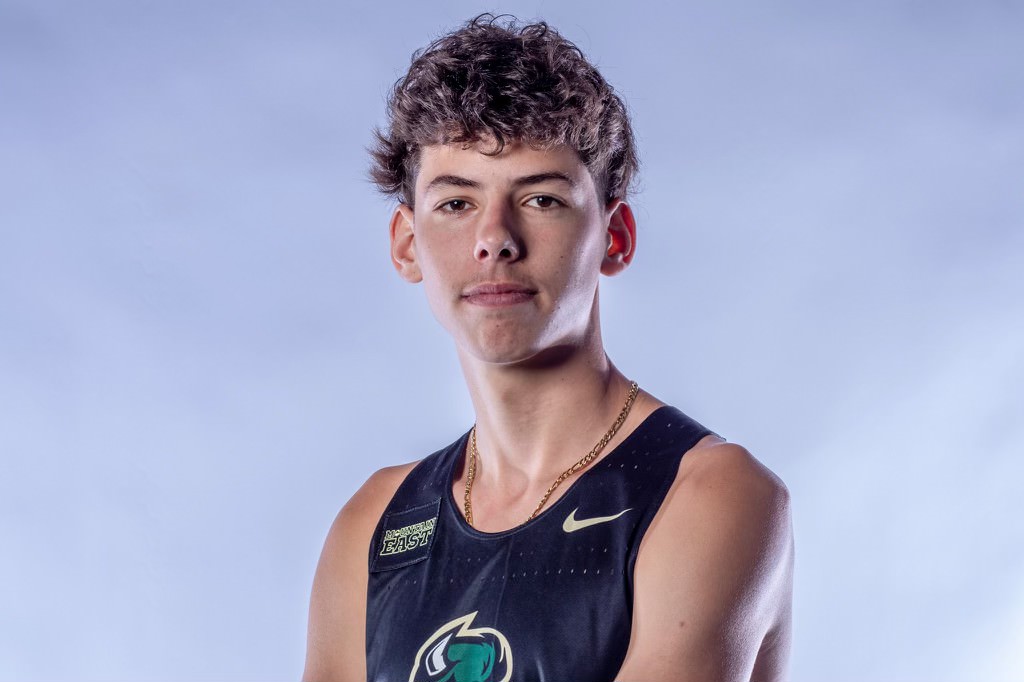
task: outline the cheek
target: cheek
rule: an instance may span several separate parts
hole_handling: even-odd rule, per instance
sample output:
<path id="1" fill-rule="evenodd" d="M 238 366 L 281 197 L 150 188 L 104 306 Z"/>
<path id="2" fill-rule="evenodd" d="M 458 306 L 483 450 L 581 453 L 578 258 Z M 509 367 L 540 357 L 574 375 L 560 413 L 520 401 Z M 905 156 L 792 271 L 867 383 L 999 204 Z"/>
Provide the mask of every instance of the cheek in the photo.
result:
<path id="1" fill-rule="evenodd" d="M 428 306 L 433 317 L 442 327 L 452 333 L 454 329 L 454 297 L 452 284 L 437 277 L 435 272 L 424 270 L 422 283 L 423 289 L 423 294 L 426 298 Z"/>
<path id="2" fill-rule="evenodd" d="M 591 237 L 581 237 L 569 243 L 560 245 L 555 252 L 560 254 L 558 265 L 558 270 L 566 280 L 566 286 L 574 288 L 592 288 L 599 276 L 603 255 L 603 245 L 598 243 Z"/>
<path id="3" fill-rule="evenodd" d="M 416 253 L 424 276 L 430 286 L 439 286 L 443 280 L 450 280 L 457 275 L 456 265 L 457 261 L 458 246 L 450 240 L 439 239 L 433 234 L 430 239 L 423 239 L 418 242 Z"/>
<path id="4" fill-rule="evenodd" d="M 435 318 L 444 325 L 446 317 L 458 290 L 463 285 L 459 272 L 456 245 L 434 233 L 423 234 L 416 244 L 416 255 L 423 278 L 424 292 Z"/>

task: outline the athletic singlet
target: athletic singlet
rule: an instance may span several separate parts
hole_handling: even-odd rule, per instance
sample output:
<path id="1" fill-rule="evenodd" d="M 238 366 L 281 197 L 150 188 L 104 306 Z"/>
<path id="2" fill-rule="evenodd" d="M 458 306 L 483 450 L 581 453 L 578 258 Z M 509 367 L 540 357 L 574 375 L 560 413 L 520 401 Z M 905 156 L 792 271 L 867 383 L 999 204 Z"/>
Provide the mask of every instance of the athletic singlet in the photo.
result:
<path id="1" fill-rule="evenodd" d="M 469 433 L 421 461 L 402 482 L 379 522 L 370 545 L 366 633 L 368 682 L 612 682 L 624 659 L 630 639 L 632 620 L 633 572 L 640 542 L 675 478 L 682 455 L 710 431 L 672 406 L 662 406 L 593 466 L 580 473 L 564 494 L 529 522 L 503 532 L 485 533 L 468 526 L 452 493 L 452 485 L 463 458 Z"/>

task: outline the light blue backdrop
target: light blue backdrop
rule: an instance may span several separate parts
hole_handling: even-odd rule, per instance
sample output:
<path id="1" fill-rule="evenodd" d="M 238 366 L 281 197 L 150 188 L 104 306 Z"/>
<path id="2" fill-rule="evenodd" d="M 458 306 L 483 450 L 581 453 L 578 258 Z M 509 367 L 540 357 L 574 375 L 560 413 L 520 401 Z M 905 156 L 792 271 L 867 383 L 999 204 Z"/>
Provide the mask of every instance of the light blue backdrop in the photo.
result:
<path id="1" fill-rule="evenodd" d="M 610 355 L 629 377 L 750 450 L 783 477 L 794 495 L 797 553 L 794 682 L 1024 681 L 1024 398 L 1024 41 L 1024 11 L 1017 1 L 632 3 L 516 2 L 497 8 L 468 2 L 408 3 L 0 0 L 0 680 L 287 680 L 301 674 L 308 592 L 323 537 L 337 509 L 375 468 L 424 456 L 468 429 L 473 417 L 450 342 L 433 321 L 420 292 L 393 275 L 386 250 L 387 205 L 364 180 L 371 127 L 382 120 L 384 95 L 416 47 L 482 9 L 549 19 L 594 59 L 631 105 L 642 152 L 639 257 L 626 275 L 603 283 L 605 333 Z"/>

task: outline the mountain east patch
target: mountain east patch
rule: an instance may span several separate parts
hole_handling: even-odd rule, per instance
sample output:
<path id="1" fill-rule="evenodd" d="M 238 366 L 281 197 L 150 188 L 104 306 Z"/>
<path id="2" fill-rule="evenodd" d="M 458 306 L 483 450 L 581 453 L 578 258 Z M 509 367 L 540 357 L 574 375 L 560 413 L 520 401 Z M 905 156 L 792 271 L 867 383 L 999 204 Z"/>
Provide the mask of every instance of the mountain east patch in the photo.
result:
<path id="1" fill-rule="evenodd" d="M 374 545 L 370 571 L 374 572 L 395 569 L 413 564 L 425 559 L 429 556 L 438 520 L 441 498 L 436 501 L 396 513 L 390 513 L 385 516 L 382 527 Z"/>

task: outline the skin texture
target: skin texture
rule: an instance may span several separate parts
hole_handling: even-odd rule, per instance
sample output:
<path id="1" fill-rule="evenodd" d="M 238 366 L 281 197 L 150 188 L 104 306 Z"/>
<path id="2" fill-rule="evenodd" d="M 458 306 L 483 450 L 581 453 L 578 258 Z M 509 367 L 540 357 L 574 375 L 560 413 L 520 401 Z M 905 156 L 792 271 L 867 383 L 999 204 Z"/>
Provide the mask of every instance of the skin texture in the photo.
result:
<path id="1" fill-rule="evenodd" d="M 423 286 L 433 314 L 454 340 L 477 416 L 478 466 L 473 491 L 474 526 L 493 533 L 524 522 L 554 479 L 599 440 L 620 410 L 630 384 L 605 355 L 599 329 L 598 280 L 626 269 L 636 252 L 636 227 L 629 205 L 617 200 L 603 206 L 591 175 L 573 150 L 563 147 L 541 150 L 514 143 L 497 156 L 486 155 L 487 141 L 474 146 L 448 145 L 423 149 L 414 207 L 398 206 L 390 224 L 392 262 L 402 279 Z M 618 682 L 716 682 L 784 680 L 789 648 L 793 549 L 788 493 L 780 480 L 739 446 L 708 435 L 684 457 L 672 488 L 642 543 L 635 571 L 633 632 Z M 379 470 L 343 507 L 330 531 L 313 582 L 305 681 L 365 681 L 366 556 L 374 526 L 413 463 Z M 641 391 L 627 420 L 603 452 L 609 452 L 663 402 Z M 520 293 L 488 295 L 481 285 L 512 285 Z M 465 470 L 451 483 L 457 499 L 462 499 Z M 552 495 L 549 505 L 569 488 L 572 478 Z"/>

